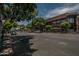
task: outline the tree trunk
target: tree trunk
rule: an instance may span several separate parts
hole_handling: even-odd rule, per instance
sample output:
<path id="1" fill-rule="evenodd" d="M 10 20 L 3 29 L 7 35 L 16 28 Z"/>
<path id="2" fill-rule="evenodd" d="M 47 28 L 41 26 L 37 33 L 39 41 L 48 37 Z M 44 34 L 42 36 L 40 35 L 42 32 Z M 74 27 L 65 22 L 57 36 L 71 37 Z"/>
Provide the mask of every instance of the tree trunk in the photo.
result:
<path id="1" fill-rule="evenodd" d="M 2 39 L 3 47 L 2 51 L 3 55 L 12 55 L 13 53 L 13 48 L 12 43 L 11 34 L 7 31 L 4 29 L 3 28 L 3 32 L 4 30 Z"/>
<path id="2" fill-rule="evenodd" d="M 2 22 L 0 18 L 0 53 L 2 49 L 2 29 L 3 25 L 2 27 Z"/>
<path id="3" fill-rule="evenodd" d="M 2 20 L 0 24 L 1 25 L 0 28 L 0 55 L 7 56 L 8 55 L 12 55 L 13 52 L 12 47 L 12 42 L 10 33 L 7 32 L 9 31 L 6 31 L 3 27 Z"/>

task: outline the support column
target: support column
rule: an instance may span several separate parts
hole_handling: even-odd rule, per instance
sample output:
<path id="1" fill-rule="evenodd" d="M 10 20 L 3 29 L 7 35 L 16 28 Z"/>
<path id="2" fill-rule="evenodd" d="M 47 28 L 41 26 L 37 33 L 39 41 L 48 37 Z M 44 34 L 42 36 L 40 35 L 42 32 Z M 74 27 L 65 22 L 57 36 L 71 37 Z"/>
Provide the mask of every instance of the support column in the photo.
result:
<path id="1" fill-rule="evenodd" d="M 76 31 L 79 32 L 79 16 L 77 16 L 76 21 Z"/>

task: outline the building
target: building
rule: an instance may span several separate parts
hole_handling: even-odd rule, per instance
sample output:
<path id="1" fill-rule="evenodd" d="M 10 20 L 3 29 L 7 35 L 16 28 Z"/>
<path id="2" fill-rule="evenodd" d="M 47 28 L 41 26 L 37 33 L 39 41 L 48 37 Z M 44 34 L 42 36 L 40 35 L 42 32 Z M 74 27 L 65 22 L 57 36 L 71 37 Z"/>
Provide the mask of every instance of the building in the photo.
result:
<path id="1" fill-rule="evenodd" d="M 71 24 L 73 24 L 71 28 L 73 31 L 79 31 L 79 14 L 77 13 L 65 13 L 60 15 L 59 15 L 48 19 L 48 23 L 54 24 L 52 25 L 55 27 L 60 28 L 60 23 L 65 20 L 66 21 L 67 21 Z"/>

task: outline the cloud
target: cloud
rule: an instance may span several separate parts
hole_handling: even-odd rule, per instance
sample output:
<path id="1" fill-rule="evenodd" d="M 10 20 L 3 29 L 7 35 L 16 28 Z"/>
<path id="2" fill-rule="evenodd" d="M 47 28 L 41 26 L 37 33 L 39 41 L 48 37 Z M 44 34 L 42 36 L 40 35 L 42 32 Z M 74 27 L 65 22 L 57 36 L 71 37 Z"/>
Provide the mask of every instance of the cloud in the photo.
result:
<path id="1" fill-rule="evenodd" d="M 60 7 L 50 10 L 48 10 L 48 11 L 44 17 L 46 18 L 50 18 L 54 16 L 68 12 L 79 12 L 79 4 L 64 4 L 62 5 L 64 6 Z"/>

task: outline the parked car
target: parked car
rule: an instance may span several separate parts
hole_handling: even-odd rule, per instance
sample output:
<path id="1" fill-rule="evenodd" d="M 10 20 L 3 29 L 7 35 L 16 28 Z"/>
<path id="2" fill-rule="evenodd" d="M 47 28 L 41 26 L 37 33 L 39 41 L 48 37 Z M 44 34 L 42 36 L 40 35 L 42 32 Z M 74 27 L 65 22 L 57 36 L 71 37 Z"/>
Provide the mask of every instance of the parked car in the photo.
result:
<path id="1" fill-rule="evenodd" d="M 11 34 L 12 35 L 16 35 L 16 31 L 12 31 Z"/>
<path id="2" fill-rule="evenodd" d="M 11 29 L 10 33 L 11 31 L 11 35 L 16 35 L 16 29 Z"/>

